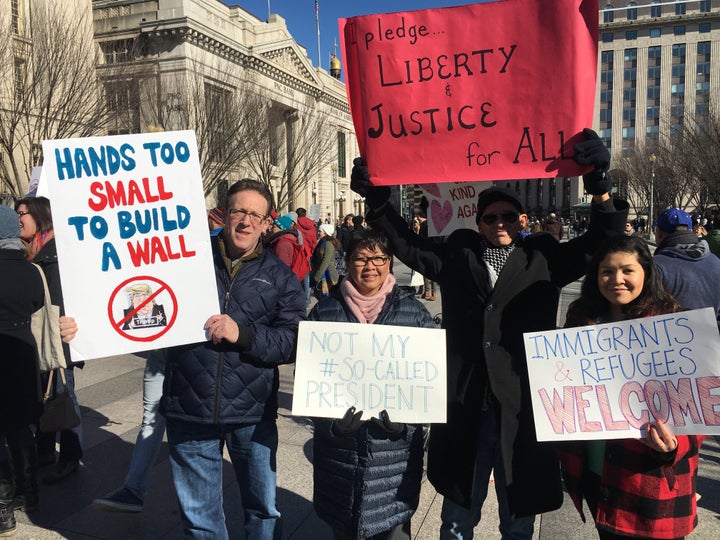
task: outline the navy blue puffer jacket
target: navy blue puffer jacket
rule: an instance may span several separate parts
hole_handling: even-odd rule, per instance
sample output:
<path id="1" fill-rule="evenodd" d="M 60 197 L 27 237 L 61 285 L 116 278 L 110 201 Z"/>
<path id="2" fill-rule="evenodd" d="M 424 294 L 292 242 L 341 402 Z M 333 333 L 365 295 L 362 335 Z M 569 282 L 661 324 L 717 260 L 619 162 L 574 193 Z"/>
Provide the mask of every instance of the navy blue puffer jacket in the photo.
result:
<path id="1" fill-rule="evenodd" d="M 213 238 L 214 263 L 221 310 L 241 326 L 250 327 L 254 336 L 246 348 L 224 342 L 216 345 L 209 341 L 168 349 L 166 374 L 161 409 L 167 417 L 203 424 L 223 424 L 256 423 L 263 420 L 274 420 L 277 415 L 278 364 L 293 363 L 298 324 L 305 316 L 305 298 L 299 282 L 285 264 L 265 249 L 257 258 L 245 261 L 232 279 L 226 268 L 217 240 Z"/>
<path id="2" fill-rule="evenodd" d="M 423 426 L 406 424 L 400 434 L 385 430 L 380 422 L 374 419 L 364 422 L 358 431 L 348 434 L 336 435 L 332 428 L 333 419 L 316 418 L 313 444 L 314 490 L 313 500 L 316 513 L 335 530 L 351 538 L 368 538 L 410 520 L 418 505 L 422 475 L 423 449 Z M 386 301 L 380 314 L 374 324 L 433 328 L 432 317 L 421 303 L 409 292 L 395 287 Z M 339 292 L 339 286 L 331 289 L 331 295 L 320 300 L 308 316 L 310 320 L 341 322 L 358 322 Z"/>

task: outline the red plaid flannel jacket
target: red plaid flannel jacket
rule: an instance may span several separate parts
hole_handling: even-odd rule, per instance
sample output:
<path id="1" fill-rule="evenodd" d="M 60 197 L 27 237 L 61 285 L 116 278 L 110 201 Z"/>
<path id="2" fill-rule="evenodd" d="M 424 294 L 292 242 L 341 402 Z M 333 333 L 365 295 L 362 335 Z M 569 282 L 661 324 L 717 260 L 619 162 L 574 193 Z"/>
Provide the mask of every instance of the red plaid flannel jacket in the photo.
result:
<path id="1" fill-rule="evenodd" d="M 698 452 L 704 436 L 677 436 L 678 446 L 673 460 L 663 461 L 663 457 L 640 442 L 632 439 L 612 440 L 606 441 L 603 470 L 597 511 L 594 517 L 597 527 L 615 534 L 662 539 L 672 539 L 688 535 L 697 524 L 696 505 L 696 481 L 698 465 Z M 559 451 L 565 483 L 569 493 L 584 522 L 585 518 L 582 509 L 583 487 L 583 472 L 585 468 L 586 442 L 573 442 L 560 444 Z"/>

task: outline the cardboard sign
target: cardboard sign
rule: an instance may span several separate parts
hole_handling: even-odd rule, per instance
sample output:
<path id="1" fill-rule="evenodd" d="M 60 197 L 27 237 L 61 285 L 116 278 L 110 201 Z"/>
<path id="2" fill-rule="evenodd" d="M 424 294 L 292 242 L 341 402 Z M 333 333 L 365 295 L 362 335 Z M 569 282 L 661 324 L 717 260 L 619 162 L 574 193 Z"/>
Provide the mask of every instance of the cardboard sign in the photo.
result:
<path id="1" fill-rule="evenodd" d="M 465 228 L 477 230 L 476 218 L 477 214 L 477 201 L 479 193 L 491 186 L 491 184 L 478 182 L 454 183 L 432 183 L 421 185 L 420 187 L 429 204 L 427 211 L 428 233 L 429 237 L 447 236 L 455 230 Z"/>
<path id="2" fill-rule="evenodd" d="M 367 161 L 374 185 L 515 179 L 575 176 L 583 172 L 572 159 L 572 146 L 582 139 L 582 128 L 592 126 L 597 62 L 598 0 L 557 0 L 551 3 L 534 0 L 506 0 L 456 7 L 353 17 L 339 21 L 348 97 L 361 154 Z"/>
<path id="3" fill-rule="evenodd" d="M 539 441 L 612 439 L 644 437 L 646 424 L 657 419 L 667 423 L 676 434 L 720 434 L 720 341 L 714 310 L 707 308 L 678 313 L 598 325 L 524 334 L 524 338 L 537 436 Z"/>
<path id="4" fill-rule="evenodd" d="M 207 340 L 202 326 L 210 316 L 220 312 L 195 135 L 190 131 L 146 134 L 44 141 L 43 178 L 50 195 L 65 309 L 78 322 L 78 334 L 70 345 L 72 360 L 78 361 Z"/>
<path id="5" fill-rule="evenodd" d="M 446 355 L 445 330 L 369 324 L 302 321 L 299 326 L 292 415 L 341 418 L 350 406 L 363 411 L 363 419 L 375 417 L 383 410 L 387 410 L 391 421 L 410 423 L 444 423 L 446 419 Z"/>

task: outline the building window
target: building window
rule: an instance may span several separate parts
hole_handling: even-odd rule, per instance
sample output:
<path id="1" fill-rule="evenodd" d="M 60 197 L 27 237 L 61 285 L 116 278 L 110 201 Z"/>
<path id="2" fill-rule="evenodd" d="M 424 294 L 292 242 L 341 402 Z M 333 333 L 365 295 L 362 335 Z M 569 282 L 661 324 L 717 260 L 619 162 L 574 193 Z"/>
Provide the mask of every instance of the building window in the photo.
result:
<path id="1" fill-rule="evenodd" d="M 23 99 L 25 91 L 25 63 L 23 59 L 16 58 L 14 62 L 14 92 L 16 103 L 20 103 Z"/>
<path id="2" fill-rule="evenodd" d="M 684 0 L 676 0 L 675 9 L 675 14 L 678 15 L 685 15 L 686 13 L 686 1 Z"/>
<path id="3" fill-rule="evenodd" d="M 651 28 L 649 34 L 651 39 L 652 38 L 657 38 L 661 37 L 661 33 L 662 33 L 660 28 Z"/>
<path id="4" fill-rule="evenodd" d="M 711 24 L 709 23 L 700 23 L 699 26 L 699 33 L 709 33 L 711 30 Z"/>
<path id="5" fill-rule="evenodd" d="M 122 40 L 118 40 L 99 43 L 103 53 L 106 64 L 115 64 L 133 61 L 132 49 L 133 45 L 133 39 L 126 39 Z"/>
<path id="6" fill-rule="evenodd" d="M 627 20 L 636 20 L 638 16 L 637 2 L 633 1 L 632 1 L 628 3 L 627 8 L 626 16 Z"/>
<path id="7" fill-rule="evenodd" d="M 661 0 L 652 0 L 652 4 L 650 10 L 650 16 L 654 18 L 658 18 L 662 16 L 662 11 Z"/>
<path id="8" fill-rule="evenodd" d="M 611 32 L 607 33 L 602 33 L 602 37 L 601 38 L 603 43 L 608 43 L 613 42 L 614 38 L 614 34 Z"/>
<path id="9" fill-rule="evenodd" d="M 699 3 L 699 11 L 702 13 L 709 13 L 711 10 L 711 0 L 701 0 Z"/>
<path id="10" fill-rule="evenodd" d="M 346 144 L 345 133 L 341 131 L 337 131 L 337 142 L 338 164 L 338 177 L 345 178 L 347 173 L 346 170 Z"/>
<path id="11" fill-rule="evenodd" d="M 635 30 L 631 30 L 633 31 L 627 31 L 625 37 L 625 39 L 629 41 L 632 40 L 636 40 L 637 38 L 637 31 Z"/>
<path id="12" fill-rule="evenodd" d="M 603 18 L 603 22 L 606 23 L 610 23 L 614 22 L 614 6 L 611 4 L 607 4 L 604 8 Z"/>
<path id="13" fill-rule="evenodd" d="M 12 32 L 17 35 L 23 34 L 23 20 L 22 11 L 23 5 L 21 0 L 11 0 L 11 24 Z"/>
<path id="14" fill-rule="evenodd" d="M 675 26 L 674 27 L 674 35 L 678 36 L 679 35 L 685 35 L 686 33 L 686 29 L 685 25 L 677 25 Z"/>

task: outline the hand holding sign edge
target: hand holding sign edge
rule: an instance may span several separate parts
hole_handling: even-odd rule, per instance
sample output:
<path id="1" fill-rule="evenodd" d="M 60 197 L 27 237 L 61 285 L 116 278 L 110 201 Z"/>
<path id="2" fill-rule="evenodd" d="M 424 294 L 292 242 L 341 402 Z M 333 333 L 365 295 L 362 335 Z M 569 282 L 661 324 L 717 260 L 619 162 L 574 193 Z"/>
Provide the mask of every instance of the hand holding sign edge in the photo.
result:
<path id="1" fill-rule="evenodd" d="M 387 186 L 373 186 L 370 179 L 370 174 L 367 166 L 362 157 L 358 157 L 353 160 L 353 166 L 351 174 L 351 181 L 350 186 L 351 190 L 364 197 L 369 208 L 374 209 L 378 209 L 384 205 L 388 200 L 390 196 L 390 188 Z"/>

